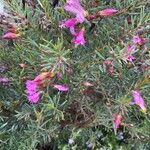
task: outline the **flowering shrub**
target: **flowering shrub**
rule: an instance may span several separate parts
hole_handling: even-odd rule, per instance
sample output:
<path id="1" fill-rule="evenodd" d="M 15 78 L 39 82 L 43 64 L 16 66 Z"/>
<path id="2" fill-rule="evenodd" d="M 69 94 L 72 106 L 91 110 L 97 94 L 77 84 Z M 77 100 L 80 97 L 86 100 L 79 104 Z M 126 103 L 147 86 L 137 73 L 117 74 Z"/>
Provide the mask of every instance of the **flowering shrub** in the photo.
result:
<path id="1" fill-rule="evenodd" d="M 119 0 L 115 1 L 105 0 L 55 0 L 51 1 L 41 0 L 6 0 L 0 2 L 0 47 L 1 51 L 0 56 L 0 139 L 0 149 L 5 150 L 37 150 L 52 149 L 57 150 L 75 149 L 79 150 L 86 149 L 100 150 L 125 149 L 130 150 L 134 149 L 141 150 L 150 150 L 150 58 L 149 47 L 150 49 L 149 20 L 149 2 L 145 0 Z"/>

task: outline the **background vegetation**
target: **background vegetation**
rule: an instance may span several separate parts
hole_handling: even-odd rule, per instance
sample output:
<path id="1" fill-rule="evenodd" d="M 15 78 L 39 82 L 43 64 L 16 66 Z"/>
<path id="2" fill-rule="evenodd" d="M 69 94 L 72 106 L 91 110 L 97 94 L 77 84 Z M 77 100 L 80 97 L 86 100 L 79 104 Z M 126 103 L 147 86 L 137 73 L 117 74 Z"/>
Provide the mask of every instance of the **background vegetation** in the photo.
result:
<path id="1" fill-rule="evenodd" d="M 56 7 L 53 1 L 43 0 L 32 1 L 28 0 L 26 2 L 18 0 L 6 0 L 6 13 L 10 15 L 0 19 L 0 34 L 3 35 L 8 29 L 9 24 L 15 24 L 21 36 L 17 39 L 11 40 L 0 39 L 0 76 L 9 78 L 9 82 L 4 83 L 0 80 L 0 150 L 48 150 L 52 149 L 69 150 L 82 150 L 86 149 L 103 150 L 150 150 L 150 70 L 150 46 L 149 42 L 141 46 L 136 46 L 136 59 L 132 62 L 125 61 L 124 54 L 128 45 L 132 43 L 133 36 L 139 34 L 144 38 L 150 39 L 150 5 L 149 0 L 82 0 L 82 6 L 87 10 L 89 14 L 94 14 L 105 8 L 115 8 L 120 11 L 115 15 L 110 17 L 98 18 L 84 23 L 86 43 L 84 46 L 76 46 L 70 42 L 71 38 L 70 33 L 65 29 L 59 28 L 59 22 L 71 15 L 63 9 L 65 1 L 60 0 Z M 55 73 L 61 73 L 63 77 L 54 76 L 50 82 L 55 83 L 60 83 L 69 85 L 69 92 L 60 92 L 47 85 L 42 89 L 42 96 L 37 104 L 31 104 L 28 100 L 25 91 L 25 84 L 26 80 L 31 80 L 43 71 L 52 71 Z M 129 104 L 132 99 L 131 91 L 136 89 L 141 91 L 146 104 L 147 112 L 143 113 L 138 106 Z M 123 117 L 121 125 L 119 129 L 115 129 L 113 123 L 113 114 L 121 114 Z M 86 87 L 85 82 L 91 83 L 93 87 Z M 57 66 L 58 60 L 61 60 L 61 66 Z M 108 59 L 112 64 L 103 63 Z"/>

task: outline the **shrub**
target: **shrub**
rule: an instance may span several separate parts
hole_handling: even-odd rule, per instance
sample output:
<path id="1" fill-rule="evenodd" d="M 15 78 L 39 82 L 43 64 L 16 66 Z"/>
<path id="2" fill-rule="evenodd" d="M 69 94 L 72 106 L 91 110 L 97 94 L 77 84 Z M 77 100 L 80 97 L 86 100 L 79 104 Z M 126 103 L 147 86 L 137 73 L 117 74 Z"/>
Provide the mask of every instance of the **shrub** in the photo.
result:
<path id="1" fill-rule="evenodd" d="M 62 150 L 73 149 L 81 150 L 85 149 L 106 150 L 118 149 L 129 150 L 135 149 L 140 150 L 146 150 L 150 149 L 150 107 L 150 78 L 149 27 L 149 2 L 145 0 L 111 0 L 83 0 L 80 2 L 76 0 L 61 1 L 57 0 L 50 1 L 46 0 L 37 0 L 32 1 L 28 0 L 8 0 L 0 2 L 0 29 L 1 37 L 0 46 L 1 50 L 0 57 L 0 95 L 1 99 L 0 104 L 0 148 L 3 150 L 30 150 L 34 149 L 41 150 L 47 149 Z"/>

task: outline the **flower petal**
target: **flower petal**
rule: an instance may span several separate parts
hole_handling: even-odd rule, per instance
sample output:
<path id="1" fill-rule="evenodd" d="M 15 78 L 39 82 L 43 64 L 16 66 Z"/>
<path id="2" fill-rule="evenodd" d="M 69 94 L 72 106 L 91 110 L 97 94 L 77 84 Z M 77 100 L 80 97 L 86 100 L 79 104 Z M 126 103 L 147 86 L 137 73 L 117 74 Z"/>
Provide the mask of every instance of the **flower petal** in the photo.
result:
<path id="1" fill-rule="evenodd" d="M 54 84 L 53 87 L 58 90 L 61 91 L 68 91 L 69 90 L 69 86 L 61 84 Z"/>
<path id="2" fill-rule="evenodd" d="M 121 123 L 122 117 L 120 114 L 115 114 L 113 115 L 114 121 L 114 125 L 115 129 L 118 129 L 119 128 Z"/>
<path id="3" fill-rule="evenodd" d="M 141 108 L 141 110 L 146 111 L 145 103 L 143 97 L 141 95 L 140 91 L 134 90 L 136 91 L 133 90 L 132 92 L 133 102 Z"/>
<path id="4" fill-rule="evenodd" d="M 86 42 L 84 38 L 84 30 L 82 28 L 80 32 L 79 31 L 76 35 L 75 34 L 73 39 L 72 42 L 78 45 L 84 45 Z"/>
<path id="5" fill-rule="evenodd" d="M 75 18 L 69 18 L 71 19 L 61 21 L 59 27 L 64 28 L 69 28 L 75 26 L 76 22 L 77 24 L 77 19 Z"/>
<path id="6" fill-rule="evenodd" d="M 33 103 L 37 103 L 39 100 L 40 96 L 40 92 L 38 92 L 31 95 L 28 95 L 28 98 L 29 102 Z"/>
<path id="7" fill-rule="evenodd" d="M 38 90 L 38 86 L 37 82 L 36 82 L 33 80 L 27 80 L 26 83 L 26 91 L 25 91 L 27 95 L 29 102 L 33 103 L 37 103 L 39 100 L 40 96 L 40 92 Z"/>
<path id="8" fill-rule="evenodd" d="M 4 39 L 15 39 L 19 37 L 20 35 L 21 34 L 17 34 L 12 32 L 8 32 L 1 37 Z"/>
<path id="9" fill-rule="evenodd" d="M 76 15 L 76 18 L 78 22 L 83 23 L 85 19 L 85 11 L 83 7 L 81 5 L 79 0 L 68 0 L 64 7 L 65 10 L 70 12 Z"/>
<path id="10" fill-rule="evenodd" d="M 138 35 L 135 36 L 134 35 L 132 40 L 134 44 L 143 45 L 148 41 L 146 38 L 143 38 Z"/>
<path id="11" fill-rule="evenodd" d="M 102 16 L 110 16 L 114 15 L 119 11 L 117 9 L 109 8 L 99 11 L 99 15 Z"/>

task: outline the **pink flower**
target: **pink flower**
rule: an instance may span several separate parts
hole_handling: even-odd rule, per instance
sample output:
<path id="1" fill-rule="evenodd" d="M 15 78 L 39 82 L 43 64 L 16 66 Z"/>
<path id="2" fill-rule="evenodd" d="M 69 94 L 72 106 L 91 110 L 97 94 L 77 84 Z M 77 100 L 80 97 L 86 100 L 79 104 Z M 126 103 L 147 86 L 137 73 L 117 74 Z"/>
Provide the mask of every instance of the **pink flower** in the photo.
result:
<path id="1" fill-rule="evenodd" d="M 122 117 L 120 114 L 115 114 L 113 115 L 114 121 L 113 119 L 114 123 L 114 128 L 117 129 L 119 128 L 121 123 Z"/>
<path id="2" fill-rule="evenodd" d="M 15 39 L 19 37 L 20 35 L 21 34 L 17 34 L 12 32 L 8 32 L 1 37 L 4 39 Z"/>
<path id="3" fill-rule="evenodd" d="M 69 28 L 75 26 L 76 22 L 77 24 L 77 19 L 75 18 L 69 18 L 71 19 L 61 21 L 59 27 L 64 28 Z"/>
<path id="4" fill-rule="evenodd" d="M 37 83 L 35 81 L 31 80 L 27 80 L 26 83 L 26 88 L 31 91 L 36 91 L 37 89 Z M 28 90 L 28 92 L 29 92 L 29 91 Z"/>
<path id="5" fill-rule="evenodd" d="M 129 44 L 127 48 L 128 52 L 131 52 L 135 51 L 135 47 L 136 46 L 132 45 Z"/>
<path id="6" fill-rule="evenodd" d="M 84 45 L 86 42 L 84 38 L 84 30 L 82 28 L 81 31 L 75 34 L 73 39 L 72 42 L 78 45 Z"/>
<path id="7" fill-rule="evenodd" d="M 106 59 L 106 61 L 105 59 L 103 63 L 107 65 L 112 65 L 113 64 L 111 60 Z"/>
<path id="8" fill-rule="evenodd" d="M 138 35 L 135 36 L 134 35 L 132 40 L 134 44 L 143 45 L 148 41 L 146 38 L 143 38 Z"/>
<path id="9" fill-rule="evenodd" d="M 14 25 L 12 25 L 8 30 L 8 32 L 16 33 L 17 31 L 17 27 Z"/>
<path id="10" fill-rule="evenodd" d="M 83 23 L 85 19 L 85 11 L 83 7 L 81 6 L 80 1 L 81 0 L 67 0 L 67 2 L 64 7 L 65 10 L 70 12 L 76 15 L 76 18 L 78 22 Z"/>
<path id="11" fill-rule="evenodd" d="M 0 77 L 0 85 L 7 85 L 11 82 L 10 81 L 8 78 L 4 77 Z"/>
<path id="12" fill-rule="evenodd" d="M 127 58 L 126 59 L 131 62 L 135 59 L 137 59 L 131 54 L 127 55 Z"/>
<path id="13" fill-rule="evenodd" d="M 41 84 L 41 82 L 47 78 L 51 78 L 55 75 L 54 74 L 53 72 L 42 72 L 42 73 L 35 77 L 34 82 L 37 82 L 37 84 Z"/>
<path id="14" fill-rule="evenodd" d="M 112 8 L 109 8 L 102 10 L 97 13 L 101 16 L 110 16 L 114 15 L 119 11 L 117 10 Z"/>
<path id="15" fill-rule="evenodd" d="M 108 72 L 112 74 L 114 73 L 114 66 L 110 66 L 109 68 L 108 66 Z"/>
<path id="16" fill-rule="evenodd" d="M 135 46 L 133 45 L 128 45 L 126 50 L 124 54 L 124 59 L 126 62 L 127 64 L 127 61 L 131 62 L 135 59 L 136 59 L 133 54 L 135 53 Z"/>
<path id="17" fill-rule="evenodd" d="M 0 82 L 9 82 L 10 80 L 8 78 L 4 77 L 0 77 Z"/>
<path id="18" fill-rule="evenodd" d="M 132 91 L 133 102 L 131 102 L 131 104 L 135 104 L 139 106 L 143 112 L 146 112 L 145 102 L 144 101 L 143 97 L 142 97 L 140 92 L 136 90 L 137 91 Z"/>
<path id="19" fill-rule="evenodd" d="M 33 103 L 37 103 L 38 102 L 40 98 L 40 94 L 41 94 L 38 90 L 38 86 L 36 82 L 33 80 L 27 80 L 26 83 L 26 91 L 29 102 Z"/>
<path id="20" fill-rule="evenodd" d="M 41 92 L 40 94 L 40 92 L 36 92 L 36 93 L 29 95 L 28 96 L 28 100 L 32 103 L 37 103 L 39 100 Z"/>
<path id="21" fill-rule="evenodd" d="M 60 90 L 58 91 L 63 91 L 64 92 L 69 90 L 69 87 L 67 85 L 59 84 L 54 84 L 53 86 L 54 88 Z"/>
<path id="22" fill-rule="evenodd" d="M 73 36 L 75 34 L 75 30 L 74 27 L 77 23 L 77 19 L 75 18 L 71 18 L 65 21 L 61 21 L 59 27 L 64 28 L 69 28 L 70 31 Z"/>

